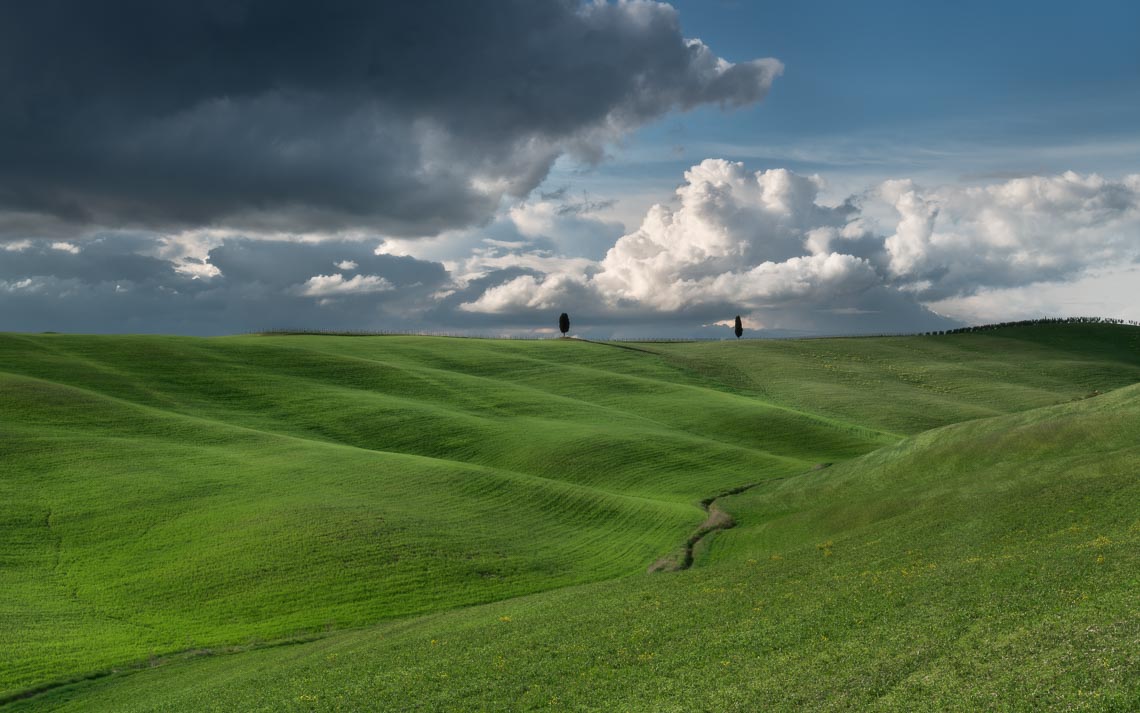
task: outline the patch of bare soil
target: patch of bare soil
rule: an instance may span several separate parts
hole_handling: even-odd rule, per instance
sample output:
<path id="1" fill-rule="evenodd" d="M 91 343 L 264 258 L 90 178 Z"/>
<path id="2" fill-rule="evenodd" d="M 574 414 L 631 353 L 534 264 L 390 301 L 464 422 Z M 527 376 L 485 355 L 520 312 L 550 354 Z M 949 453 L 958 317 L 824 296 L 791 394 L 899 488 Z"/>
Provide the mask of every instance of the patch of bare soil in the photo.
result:
<path id="1" fill-rule="evenodd" d="M 693 563 L 695 547 L 701 540 L 717 531 L 729 529 L 735 526 L 736 522 L 729 513 L 720 509 L 715 505 L 718 499 L 742 493 L 761 484 L 788 479 L 784 477 L 740 486 L 701 501 L 700 506 L 707 512 L 707 517 L 689 537 L 680 549 L 653 562 L 646 571 L 650 573 L 680 571 L 690 568 Z M 832 463 L 818 463 L 808 472 L 817 471 L 829 467 Z"/>

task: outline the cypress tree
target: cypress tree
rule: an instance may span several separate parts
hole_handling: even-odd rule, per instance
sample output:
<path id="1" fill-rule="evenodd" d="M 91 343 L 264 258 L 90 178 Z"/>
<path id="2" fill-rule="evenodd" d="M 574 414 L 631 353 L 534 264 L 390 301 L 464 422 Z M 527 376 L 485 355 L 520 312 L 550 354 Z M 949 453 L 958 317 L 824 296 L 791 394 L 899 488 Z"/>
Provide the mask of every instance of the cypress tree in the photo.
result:
<path id="1" fill-rule="evenodd" d="M 738 314 L 735 319 L 734 330 L 734 334 L 738 339 L 742 336 L 743 328 L 741 318 Z"/>
<path id="2" fill-rule="evenodd" d="M 569 330 L 570 324 L 568 314 L 564 312 L 560 315 L 559 320 L 559 329 L 564 337 Z"/>

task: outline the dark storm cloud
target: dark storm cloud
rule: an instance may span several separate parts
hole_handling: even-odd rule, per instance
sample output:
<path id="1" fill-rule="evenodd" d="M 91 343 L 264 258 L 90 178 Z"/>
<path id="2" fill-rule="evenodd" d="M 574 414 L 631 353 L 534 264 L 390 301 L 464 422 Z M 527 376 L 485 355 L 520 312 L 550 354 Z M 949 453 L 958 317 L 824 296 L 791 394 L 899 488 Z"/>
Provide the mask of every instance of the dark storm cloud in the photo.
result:
<path id="1" fill-rule="evenodd" d="M 650 3 L 580 4 L 574 0 L 392 3 L 355 1 L 243 0 L 180 2 L 157 0 L 45 0 L 5 4 L 0 12 L 0 210 L 83 224 L 161 228 L 210 224 L 295 231 L 366 226 L 395 234 L 426 234 L 487 219 L 503 194 L 523 195 L 536 186 L 563 152 L 597 159 L 606 140 L 670 111 L 710 103 L 732 107 L 760 100 L 781 66 L 772 60 L 725 65 L 704 44 L 684 41 L 674 9 Z"/>

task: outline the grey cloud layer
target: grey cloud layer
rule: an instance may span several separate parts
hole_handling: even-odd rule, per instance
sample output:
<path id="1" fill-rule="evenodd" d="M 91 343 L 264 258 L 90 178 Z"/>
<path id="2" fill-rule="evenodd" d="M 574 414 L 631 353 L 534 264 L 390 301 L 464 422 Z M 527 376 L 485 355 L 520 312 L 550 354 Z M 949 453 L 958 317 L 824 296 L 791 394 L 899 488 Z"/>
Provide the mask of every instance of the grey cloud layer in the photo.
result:
<path id="1" fill-rule="evenodd" d="M 782 68 L 775 59 L 728 64 L 699 42 L 684 40 L 675 10 L 656 3 L 581 4 L 575 0 L 529 0 L 317 3 L 297 0 L 110 0 L 44 0 L 34 3 L 6 3 L 0 13 L 0 211 L 40 217 L 56 231 L 60 220 L 115 228 L 219 225 L 298 232 L 310 229 L 369 227 L 393 234 L 424 235 L 489 219 L 503 195 L 524 196 L 544 178 L 555 159 L 565 153 L 597 159 L 607 141 L 668 111 L 712 103 L 728 107 L 759 101 Z"/>
<path id="2" fill-rule="evenodd" d="M 18 250 L 0 250 L 0 329 L 17 331 L 158 332 L 193 334 L 220 334 L 276 328 L 370 329 L 422 329 L 419 317 L 432 303 L 431 295 L 450 281 L 446 270 L 438 263 L 388 255 L 376 255 L 371 244 L 343 241 L 304 243 L 229 238 L 210 250 L 207 259 L 217 273 L 208 279 L 195 278 L 184 262 L 144 254 L 153 250 L 156 237 L 110 234 L 93 237 L 70 249 L 51 241 L 34 241 Z"/>

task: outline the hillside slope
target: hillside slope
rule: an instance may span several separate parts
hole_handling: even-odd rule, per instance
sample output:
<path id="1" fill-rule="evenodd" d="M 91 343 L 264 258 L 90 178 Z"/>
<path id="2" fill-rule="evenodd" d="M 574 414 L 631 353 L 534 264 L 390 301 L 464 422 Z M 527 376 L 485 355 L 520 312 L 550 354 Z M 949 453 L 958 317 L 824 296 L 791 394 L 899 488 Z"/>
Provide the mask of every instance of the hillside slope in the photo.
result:
<path id="1" fill-rule="evenodd" d="M 1140 482 L 1140 385 L 1086 401 L 939 429 L 839 466 L 756 488 L 729 504 L 743 525 L 717 537 L 709 563 L 686 573 L 629 578 L 575 588 L 344 634 L 311 644 L 182 663 L 89 685 L 68 706 L 66 694 L 39 702 L 53 710 L 473 710 L 536 709 L 677 711 L 785 709 L 962 710 L 999 709 L 1134 710 L 1140 699 Z"/>
<path id="2" fill-rule="evenodd" d="M 927 650 L 906 672 L 953 658 L 969 616 L 946 612 L 977 606 L 987 588 L 998 603 L 981 615 L 1024 629 L 1034 616 L 1052 616 L 1067 636 L 1079 622 L 1112 629 L 1088 644 L 1135 642 L 1128 576 L 1139 427 L 1135 389 L 1074 401 L 1140 381 L 1134 329 L 1072 325 L 1050 333 L 865 340 L 649 345 L 633 350 L 575 342 L 508 342 L 411 338 L 253 337 L 214 339 L 0 335 L 0 442 L 4 601 L 0 627 L 10 642 L 0 660 L 7 695 L 190 649 L 239 646 L 253 650 L 193 663 L 178 655 L 155 671 L 62 688 L 9 706 L 150 711 L 168 696 L 171 709 L 207 709 L 192 698 L 207 688 L 218 710 L 327 708 L 384 699 L 393 707 L 541 707 L 555 698 L 586 708 L 636 707 L 687 710 L 815 700 L 871 660 L 901 705 L 922 692 L 893 678 L 907 641 L 930 634 Z M 695 501 L 734 486 L 760 484 L 724 502 L 741 526 L 711 538 L 694 571 L 644 576 L 645 564 L 676 546 L 703 516 Z M 1029 570 L 1077 597 L 1108 592 L 1107 604 L 1055 610 L 1024 584 Z M 850 658 L 816 684 L 780 670 L 841 652 Z M 851 695 L 835 705 L 865 704 L 878 685 L 850 680 Z M 502 603 L 345 631 L 375 622 L 496 600 Z M 950 681 L 975 680 L 975 670 L 946 678 L 945 701 L 984 700 L 952 695 Z M 320 641 L 262 650 L 260 642 L 316 636 Z M 1101 690 L 1123 701 L 1136 692 L 1094 677 Z M 985 418 L 901 441 L 902 435 L 981 416 Z M 839 650 L 807 646 L 822 625 L 821 641 L 845 641 Z M 1074 540 L 1047 539 L 1061 520 Z M 867 609 L 864 597 L 885 597 L 890 606 Z M 1029 601 L 1005 607 L 1019 585 Z M 1076 553 L 1097 550 L 1093 570 Z"/>

